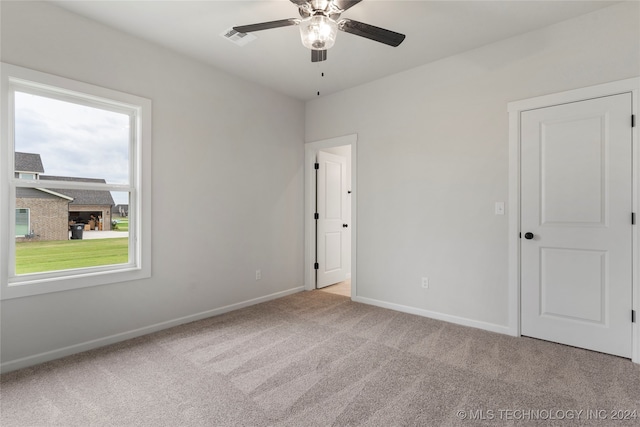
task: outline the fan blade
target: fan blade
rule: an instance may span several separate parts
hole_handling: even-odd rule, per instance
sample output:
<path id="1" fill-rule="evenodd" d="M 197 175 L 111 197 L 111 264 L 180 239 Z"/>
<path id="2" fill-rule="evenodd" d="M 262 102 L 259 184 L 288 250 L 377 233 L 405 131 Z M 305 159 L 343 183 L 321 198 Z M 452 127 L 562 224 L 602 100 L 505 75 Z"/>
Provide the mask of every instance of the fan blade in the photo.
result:
<path id="1" fill-rule="evenodd" d="M 363 0 L 334 0 L 333 4 L 339 9 L 343 12 L 361 2 Z"/>
<path id="2" fill-rule="evenodd" d="M 342 19 L 339 23 L 339 29 L 345 32 L 353 34 L 395 47 L 401 44 L 405 37 L 405 35 L 378 27 L 349 19 Z"/>
<path id="3" fill-rule="evenodd" d="M 318 62 L 325 61 L 327 58 L 327 50 L 311 50 L 311 62 Z"/>
<path id="4" fill-rule="evenodd" d="M 239 26 L 233 27 L 234 30 L 240 33 L 247 33 L 264 30 L 294 25 L 298 25 L 300 21 L 299 19 L 291 18 L 288 19 L 273 21 L 249 25 Z"/>

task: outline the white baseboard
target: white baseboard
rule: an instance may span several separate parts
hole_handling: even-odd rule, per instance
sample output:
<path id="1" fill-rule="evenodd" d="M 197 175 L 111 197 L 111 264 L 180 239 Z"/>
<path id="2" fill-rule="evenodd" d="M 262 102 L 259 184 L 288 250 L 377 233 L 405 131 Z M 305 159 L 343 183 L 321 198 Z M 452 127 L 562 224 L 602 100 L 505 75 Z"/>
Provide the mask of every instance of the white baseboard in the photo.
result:
<path id="1" fill-rule="evenodd" d="M 35 365 L 67 356 L 112 344 L 141 336 L 183 324 L 211 317 L 260 303 L 279 298 L 299 292 L 303 291 L 304 287 L 298 287 L 287 290 L 245 301 L 163 322 L 144 327 L 81 343 L 1 363 L 0 366 L 0 372 L 3 373 Z"/>
<path id="2" fill-rule="evenodd" d="M 508 335 L 512 335 L 510 328 L 506 326 L 455 316 L 418 308 L 357 296 L 356 296 L 351 299 L 357 302 L 407 313 L 443 321 L 451 323 L 475 328 Z"/>

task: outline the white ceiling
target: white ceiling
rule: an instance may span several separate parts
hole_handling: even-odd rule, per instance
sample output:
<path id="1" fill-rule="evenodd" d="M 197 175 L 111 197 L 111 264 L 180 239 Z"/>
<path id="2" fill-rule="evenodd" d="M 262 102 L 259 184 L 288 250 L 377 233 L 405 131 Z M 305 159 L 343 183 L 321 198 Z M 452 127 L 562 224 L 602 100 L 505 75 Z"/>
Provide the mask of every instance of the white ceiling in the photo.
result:
<path id="1" fill-rule="evenodd" d="M 219 35 L 234 25 L 242 25 L 281 19 L 299 17 L 297 7 L 288 0 L 180 1 L 110 1 L 90 0 L 80 1 L 50 0 L 62 7 L 110 26 L 164 46 L 251 81 L 257 82 L 298 99 L 305 100 L 335 92 L 513 36 L 612 5 L 613 1 L 570 0 L 496 1 L 364 0 L 341 16 L 406 34 L 406 39 L 399 47 L 394 48 L 347 33 L 339 32 L 335 46 L 328 51 L 328 61 L 311 64 L 309 51 L 301 45 L 298 27 L 293 26 L 256 32 L 257 39 L 242 47 L 235 45 Z"/>

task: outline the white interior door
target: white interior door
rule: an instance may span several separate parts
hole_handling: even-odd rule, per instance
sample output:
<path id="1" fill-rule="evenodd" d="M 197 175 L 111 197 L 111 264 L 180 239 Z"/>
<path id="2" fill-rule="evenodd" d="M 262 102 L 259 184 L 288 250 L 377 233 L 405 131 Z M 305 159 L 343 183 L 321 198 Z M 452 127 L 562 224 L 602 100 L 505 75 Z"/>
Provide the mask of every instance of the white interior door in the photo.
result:
<path id="1" fill-rule="evenodd" d="M 346 158 L 336 155 L 320 151 L 317 158 L 318 167 L 317 174 L 317 211 L 318 215 L 317 224 L 317 247 L 316 256 L 317 266 L 316 287 L 320 288 L 346 280 L 347 270 L 347 259 L 348 255 L 346 240 L 349 225 L 346 216 L 347 193 Z"/>
<path id="2" fill-rule="evenodd" d="M 632 222 L 632 162 L 631 93 L 617 95 L 554 106 L 522 112 L 521 120 L 521 334 L 529 336 L 630 358 L 632 351 Z"/>

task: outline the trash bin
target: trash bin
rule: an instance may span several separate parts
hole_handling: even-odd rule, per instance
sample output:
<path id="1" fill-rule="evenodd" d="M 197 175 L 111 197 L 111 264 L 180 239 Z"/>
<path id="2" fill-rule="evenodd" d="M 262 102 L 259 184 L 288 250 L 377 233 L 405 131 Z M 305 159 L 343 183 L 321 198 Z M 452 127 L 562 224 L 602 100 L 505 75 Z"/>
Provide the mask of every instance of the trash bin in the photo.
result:
<path id="1" fill-rule="evenodd" d="M 71 239 L 83 239 L 83 236 L 84 224 L 73 224 L 71 227 Z"/>

